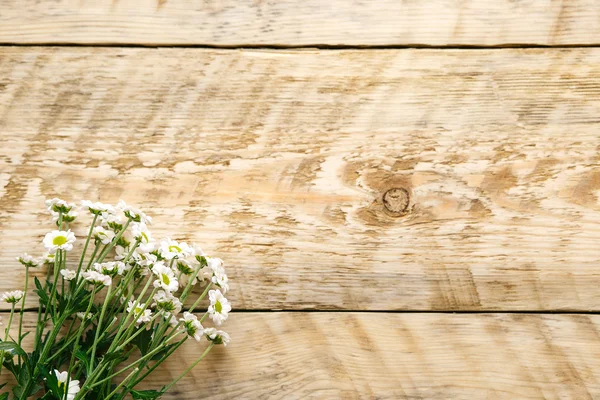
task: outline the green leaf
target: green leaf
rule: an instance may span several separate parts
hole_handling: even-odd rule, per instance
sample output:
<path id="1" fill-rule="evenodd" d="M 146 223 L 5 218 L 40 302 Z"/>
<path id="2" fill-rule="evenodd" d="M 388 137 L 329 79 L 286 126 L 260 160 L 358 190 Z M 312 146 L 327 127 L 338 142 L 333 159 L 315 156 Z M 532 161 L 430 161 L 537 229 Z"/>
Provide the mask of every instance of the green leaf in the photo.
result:
<path id="1" fill-rule="evenodd" d="M 9 360 L 5 359 L 3 364 L 5 368 L 11 372 L 16 379 L 19 375 L 19 366 L 12 361 L 14 360 Z"/>
<path id="2" fill-rule="evenodd" d="M 42 376 L 44 377 L 45 385 L 47 389 L 47 393 L 52 393 L 55 398 L 63 398 L 60 396 L 64 395 L 63 391 L 60 389 L 56 375 L 54 373 L 50 373 L 45 367 L 40 367 L 40 371 Z"/>
<path id="3" fill-rule="evenodd" d="M 14 355 L 16 354 L 20 355 L 26 359 L 27 355 L 25 351 L 16 343 L 15 342 L 7 341 L 8 342 L 4 342 L 0 343 L 0 351 L 7 351 Z"/>
<path id="4" fill-rule="evenodd" d="M 89 371 L 90 367 L 90 360 L 85 351 L 78 349 L 75 353 L 75 357 L 82 361 L 85 365 L 86 369 L 86 371 Z"/>
<path id="5" fill-rule="evenodd" d="M 108 353 L 107 353 L 102 357 L 103 361 L 108 362 L 121 359 L 125 353 L 123 352 L 125 351 L 121 350 L 119 351 L 115 351 Z"/>
<path id="6" fill-rule="evenodd" d="M 152 400 L 160 398 L 163 394 L 162 390 L 161 392 L 154 390 L 148 390 L 138 391 L 131 389 L 130 392 L 134 400 Z"/>
<path id="7" fill-rule="evenodd" d="M 49 298 L 47 293 L 45 289 L 42 287 L 41 283 L 37 277 L 35 277 L 35 285 L 37 289 L 35 291 L 37 294 L 40 300 L 40 302 L 43 306 L 47 306 L 49 302 Z"/>
<path id="8" fill-rule="evenodd" d="M 164 349 L 155 354 L 151 357 L 151 360 L 158 360 L 162 358 L 170 349 L 176 345 L 176 343 L 175 343 L 164 346 Z"/>
<path id="9" fill-rule="evenodd" d="M 144 331 L 136 336 L 131 342 L 138 347 L 142 355 L 143 356 L 147 354 L 149 350 L 149 347 L 152 341 L 152 335 L 154 331 L 153 329 L 146 330 L 143 326 L 137 329 L 143 329 Z"/>
<path id="10" fill-rule="evenodd" d="M 36 277 L 34 277 L 35 287 L 36 285 L 37 290 L 44 291 L 44 290 L 39 279 Z"/>
<path id="11" fill-rule="evenodd" d="M 14 387 L 13 387 L 12 391 L 14 395 L 14 398 L 20 398 L 23 396 L 24 388 L 22 385 L 18 385 Z"/>
<path id="12" fill-rule="evenodd" d="M 9 393 L 2 393 L 4 394 L 0 394 L 0 400 L 8 400 Z"/>
<path id="13" fill-rule="evenodd" d="M 30 379 L 30 373 L 28 368 L 25 367 L 20 369 L 18 380 L 21 385 L 26 385 Z"/>

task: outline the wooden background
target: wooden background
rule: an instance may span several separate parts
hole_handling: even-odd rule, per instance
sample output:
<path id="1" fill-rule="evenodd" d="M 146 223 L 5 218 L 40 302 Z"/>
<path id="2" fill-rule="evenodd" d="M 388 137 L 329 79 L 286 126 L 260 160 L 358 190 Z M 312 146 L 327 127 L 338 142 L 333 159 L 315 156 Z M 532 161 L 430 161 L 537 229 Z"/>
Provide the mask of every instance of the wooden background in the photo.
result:
<path id="1" fill-rule="evenodd" d="M 38 243 L 50 226 L 42 201 L 48 197 L 135 202 L 155 216 L 154 232 L 200 243 L 204 249 L 225 259 L 232 282 L 231 300 L 235 310 L 226 326 L 234 340 L 229 347 L 217 350 L 174 389 L 168 399 L 310 398 L 421 399 L 600 399 L 600 0 L 549 1 L 467 0 L 396 1 L 128 0 L 0 1 L 0 291 L 22 288 L 25 271 L 13 260 L 19 253 L 43 251 Z M 154 385 L 165 384 L 199 354 L 191 345 L 155 376 Z"/>

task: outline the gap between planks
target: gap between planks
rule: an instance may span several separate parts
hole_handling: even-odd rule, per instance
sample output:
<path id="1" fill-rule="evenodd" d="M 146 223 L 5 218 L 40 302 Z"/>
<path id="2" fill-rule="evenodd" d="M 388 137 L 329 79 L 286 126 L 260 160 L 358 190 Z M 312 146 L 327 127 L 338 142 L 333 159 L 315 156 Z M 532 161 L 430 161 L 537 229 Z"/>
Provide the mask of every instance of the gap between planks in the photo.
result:
<path id="1" fill-rule="evenodd" d="M 542 315 L 600 315 L 600 311 L 584 310 L 485 310 L 418 310 L 381 310 L 325 309 L 291 309 L 287 310 L 281 309 L 238 309 L 230 311 L 231 314 L 252 313 L 314 313 L 345 313 L 368 314 L 470 314 L 475 315 L 498 314 Z M 29 307 L 23 309 L 25 313 L 37 312 L 37 308 Z M 9 314 L 10 310 L 0 310 L 0 316 L 4 314 Z M 20 309 L 15 308 L 15 313 L 19 313 Z"/>
<path id="2" fill-rule="evenodd" d="M 467 45 L 461 44 L 431 45 L 416 43 L 397 45 L 350 45 L 306 44 L 299 45 L 251 44 L 214 45 L 206 44 L 183 44 L 177 43 L 159 44 L 103 43 L 73 43 L 69 42 L 59 43 L 40 42 L 34 43 L 0 42 L 0 47 L 79 47 L 102 48 L 144 48 L 148 49 L 155 48 L 207 49 L 238 50 L 253 49 L 276 50 L 383 50 L 421 49 L 442 50 L 492 50 L 515 49 L 565 49 L 588 48 L 600 48 L 600 44 L 575 44 L 547 45 L 532 43 L 508 43 L 493 45 Z"/>

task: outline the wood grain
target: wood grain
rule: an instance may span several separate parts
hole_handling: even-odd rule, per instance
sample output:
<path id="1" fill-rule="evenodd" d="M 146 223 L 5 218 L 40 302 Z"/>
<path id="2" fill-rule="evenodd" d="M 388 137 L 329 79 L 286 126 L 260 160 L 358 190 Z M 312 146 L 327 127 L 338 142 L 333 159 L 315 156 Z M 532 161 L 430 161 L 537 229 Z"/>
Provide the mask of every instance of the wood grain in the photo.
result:
<path id="1" fill-rule="evenodd" d="M 174 388 L 168 399 L 252 399 L 259 398 L 282 399 L 317 398 L 440 399 L 592 399 L 600 397 L 600 316 L 488 314 L 484 315 L 357 313 L 233 313 L 225 328 L 232 334 L 233 341 L 227 348 L 215 348 L 204 361 Z M 194 342 L 178 351 L 167 365 L 156 372 L 149 383 L 159 387 L 179 375 L 202 351 Z M 27 313 L 28 317 L 33 321 L 34 315 Z"/>
<path id="2" fill-rule="evenodd" d="M 0 52 L 0 245 L 1 291 L 22 286 L 24 272 L 12 261 L 21 251 L 41 252 L 40 239 L 50 227 L 42 206 L 44 198 L 58 196 L 74 200 L 85 198 L 136 203 L 155 216 L 155 233 L 197 242 L 226 261 L 233 284 L 231 298 L 235 309 L 455 310 L 600 310 L 600 212 L 600 49 L 315 51 L 246 51 L 186 49 L 2 48 Z M 74 228 L 81 237 L 85 225 Z"/>
<path id="3" fill-rule="evenodd" d="M 75 43 L 82 44 L 202 45 L 219 46 L 258 46 L 263 45 L 286 46 L 390 46 L 396 45 L 455 46 L 459 45 L 496 46 L 521 44 L 534 45 L 592 45 L 600 43 L 600 0 L 541 1 L 483 0 L 378 1 L 318 0 L 291 1 L 231 0 L 192 2 L 184 0 L 106 0 L 84 1 L 61 0 L 41 3 L 35 0 L 1 0 L 0 5 L 0 43 L 39 44 Z"/>

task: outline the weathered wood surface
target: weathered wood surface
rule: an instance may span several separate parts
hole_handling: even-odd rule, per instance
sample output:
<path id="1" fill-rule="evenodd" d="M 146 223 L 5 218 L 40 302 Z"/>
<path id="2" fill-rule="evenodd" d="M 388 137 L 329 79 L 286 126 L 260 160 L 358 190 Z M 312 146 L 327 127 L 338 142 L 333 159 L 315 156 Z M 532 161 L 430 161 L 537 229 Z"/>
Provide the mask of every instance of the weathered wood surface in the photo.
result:
<path id="1" fill-rule="evenodd" d="M 170 234 L 197 243 L 226 260 L 234 286 L 230 296 L 236 309 L 489 310 L 600 310 L 599 238 L 600 144 L 600 49 L 321 51 L 220 51 L 196 49 L 6 48 L 0 49 L 0 175 L 0 291 L 22 286 L 23 272 L 12 260 L 22 251 L 35 251 L 33 245 L 50 228 L 41 200 L 57 195 L 71 199 L 128 200 L 152 211 L 157 236 Z M 403 189 L 410 197 L 404 210 Z M 382 195 L 396 187 L 395 197 Z"/>
<path id="2" fill-rule="evenodd" d="M 546 45 L 583 45 L 598 44 L 600 36 L 600 0 L 543 1 L 481 0 L 461 0 L 405 1 L 389 0 L 367 1 L 328 0 L 278 1 L 228 0 L 193 2 L 182 0 L 107 0 L 81 1 L 63 0 L 47 2 L 32 0 L 1 0 L 0 5 L 0 43 L 42 43 L 185 45 L 239 46 L 258 45 L 299 46 L 329 45 L 366 46 L 412 45 L 443 46 L 465 45 L 488 46 L 523 44 Z"/>
<path id="3" fill-rule="evenodd" d="M 226 348 L 217 348 L 187 377 L 181 381 L 165 399 L 252 399 L 261 398 L 284 399 L 314 398 L 443 399 L 592 399 L 600 397 L 600 316 L 560 315 L 472 314 L 303 313 L 233 313 L 227 323 L 227 330 L 233 332 L 233 342 Z M 150 383 L 158 387 L 177 377 L 200 353 L 202 349 L 194 342 L 176 352 L 171 361 L 155 373 Z M 35 315 L 27 313 L 32 324 Z"/>

